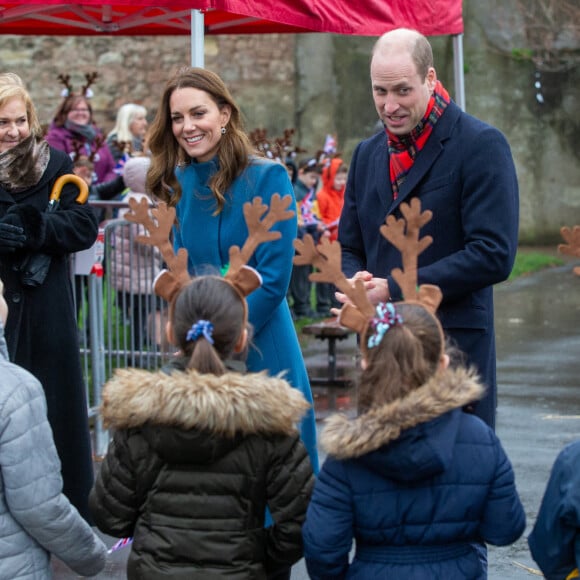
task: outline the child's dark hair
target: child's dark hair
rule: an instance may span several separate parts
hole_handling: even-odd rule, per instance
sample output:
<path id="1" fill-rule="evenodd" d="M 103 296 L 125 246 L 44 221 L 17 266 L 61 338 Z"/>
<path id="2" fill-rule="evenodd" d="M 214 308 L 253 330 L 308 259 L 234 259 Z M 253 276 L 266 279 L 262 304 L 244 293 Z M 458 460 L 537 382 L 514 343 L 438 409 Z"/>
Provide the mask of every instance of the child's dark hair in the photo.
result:
<path id="1" fill-rule="evenodd" d="M 174 339 L 188 361 L 186 365 L 188 369 L 195 369 L 202 373 L 211 373 L 219 376 L 227 372 L 223 361 L 232 357 L 236 345 L 247 324 L 247 307 L 244 299 L 232 285 L 218 276 L 202 276 L 194 279 L 180 291 L 172 306 L 170 314 Z M 213 327 L 211 334 L 212 343 L 203 335 L 189 340 L 187 336 L 194 324 L 207 320 Z"/>
<path id="2" fill-rule="evenodd" d="M 365 412 L 374 406 L 388 403 L 403 397 L 408 393 L 424 384 L 437 372 L 445 348 L 444 337 L 440 325 L 434 316 L 424 306 L 414 303 L 396 303 L 396 312 L 402 319 L 402 323 L 398 322 L 390 327 L 384 334 L 378 345 L 372 348 L 366 348 L 369 336 L 375 331 L 370 325 L 363 338 L 365 348 L 367 367 L 361 374 L 359 388 L 359 412 Z"/>

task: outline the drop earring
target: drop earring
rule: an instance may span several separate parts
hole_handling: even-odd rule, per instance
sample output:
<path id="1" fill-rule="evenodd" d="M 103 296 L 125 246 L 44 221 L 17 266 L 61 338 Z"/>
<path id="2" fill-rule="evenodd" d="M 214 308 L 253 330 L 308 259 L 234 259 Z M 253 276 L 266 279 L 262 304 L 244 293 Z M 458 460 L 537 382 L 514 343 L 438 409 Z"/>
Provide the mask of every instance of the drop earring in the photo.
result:
<path id="1" fill-rule="evenodd" d="M 226 129 L 227 128 L 223 127 L 221 129 L 221 134 L 224 135 L 226 134 Z"/>

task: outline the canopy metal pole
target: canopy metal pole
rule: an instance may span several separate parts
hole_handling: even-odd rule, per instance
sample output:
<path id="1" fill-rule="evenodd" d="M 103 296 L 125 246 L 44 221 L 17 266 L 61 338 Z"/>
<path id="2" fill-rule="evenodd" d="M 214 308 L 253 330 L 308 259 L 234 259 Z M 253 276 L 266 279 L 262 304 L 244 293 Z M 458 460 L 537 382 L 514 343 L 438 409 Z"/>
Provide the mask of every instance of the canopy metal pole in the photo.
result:
<path id="1" fill-rule="evenodd" d="M 204 36 L 205 32 L 204 23 L 204 14 L 199 10 L 195 9 L 191 11 L 191 65 L 194 67 L 204 68 Z"/>
<path id="2" fill-rule="evenodd" d="M 455 95 L 455 103 L 463 110 L 465 110 L 466 103 L 465 98 L 464 68 L 463 57 L 463 34 L 456 35 L 453 35 L 454 69 Z"/>

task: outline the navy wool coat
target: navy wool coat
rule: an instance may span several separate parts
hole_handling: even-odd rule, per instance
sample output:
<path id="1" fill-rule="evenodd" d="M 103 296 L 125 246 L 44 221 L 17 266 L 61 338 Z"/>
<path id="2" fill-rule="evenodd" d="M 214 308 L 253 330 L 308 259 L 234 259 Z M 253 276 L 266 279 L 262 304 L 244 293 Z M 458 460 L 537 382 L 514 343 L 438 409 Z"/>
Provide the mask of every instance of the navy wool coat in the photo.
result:
<path id="1" fill-rule="evenodd" d="M 493 428 L 496 402 L 496 374 L 493 299 L 493 285 L 505 280 L 510 274 L 517 249 L 519 210 L 518 184 L 510 148 L 504 136 L 496 129 L 463 112 L 452 101 L 435 126 L 424 148 L 419 154 L 394 201 L 389 175 L 389 161 L 386 134 L 382 132 L 359 144 L 353 154 L 339 228 L 339 240 L 343 249 L 343 270 L 348 277 L 361 270 L 367 270 L 375 276 L 387 278 L 393 301 L 402 299 L 400 288 L 390 275 L 391 270 L 402 265 L 401 252 L 380 234 L 379 229 L 389 215 L 401 218 L 400 204 L 418 196 L 423 210 L 431 210 L 434 218 L 421 229 L 421 237 L 431 235 L 434 241 L 418 258 L 418 282 L 438 285 L 444 295 L 438 313 L 445 332 L 467 356 L 467 363 L 475 365 L 489 393 L 476 407 L 476 413 Z"/>

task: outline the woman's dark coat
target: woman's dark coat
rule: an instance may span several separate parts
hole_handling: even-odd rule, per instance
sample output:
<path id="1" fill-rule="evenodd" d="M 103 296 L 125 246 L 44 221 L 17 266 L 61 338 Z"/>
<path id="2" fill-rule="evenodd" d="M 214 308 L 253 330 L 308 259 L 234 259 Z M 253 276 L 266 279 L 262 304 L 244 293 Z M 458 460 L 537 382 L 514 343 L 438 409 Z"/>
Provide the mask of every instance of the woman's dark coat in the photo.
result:
<path id="1" fill-rule="evenodd" d="M 92 457 L 88 423 L 88 410 L 80 360 L 77 328 L 70 277 L 69 254 L 89 248 L 97 237 L 97 221 L 90 206 L 76 203 L 78 189 L 72 184 L 65 185 L 61 195 L 59 208 L 55 212 L 45 213 L 53 183 L 59 176 L 72 173 L 72 162 L 66 154 L 51 148 L 48 165 L 38 184 L 23 192 L 11 193 L 0 186 L 0 221 L 23 224 L 28 237 L 28 248 L 12 253 L 0 252 L 0 276 L 5 286 L 5 296 L 9 310 L 5 333 L 10 360 L 31 372 L 42 384 L 46 395 L 49 419 L 62 466 L 65 494 L 84 517 L 88 518 L 88 496 L 93 480 Z M 50 266 L 45 280 L 39 287 L 24 286 L 19 266 L 36 251 L 50 255 Z"/>
<path id="2" fill-rule="evenodd" d="M 488 577 L 474 544 L 482 542 L 505 546 L 518 539 L 525 529 L 525 514 L 515 487 L 512 467 L 494 432 L 478 418 L 462 411 L 461 407 L 481 396 L 482 387 L 466 371 L 447 371 L 401 399 L 373 409 L 353 420 L 338 415 L 329 419 L 320 441 L 329 454 L 316 483 L 303 531 L 305 559 L 311 580 L 333 579 L 366 580 L 374 578 L 416 580 L 483 580 Z M 356 542 L 356 555 L 349 566 L 349 555 L 353 538 Z"/>
<path id="3" fill-rule="evenodd" d="M 219 377 L 194 371 L 165 373 L 128 369 L 119 370 L 103 391 L 103 420 L 116 432 L 89 498 L 94 521 L 102 532 L 118 537 L 134 536 L 128 563 L 128 578 L 142 580 L 167 578 L 184 580 L 226 578 L 230 580 L 265 580 L 268 574 L 288 568 L 302 557 L 302 527 L 314 480 L 312 467 L 305 448 L 299 437 L 297 426 L 308 405 L 300 392 L 281 379 L 259 374 L 227 373 Z M 266 505 L 276 524 L 264 529 Z"/>

